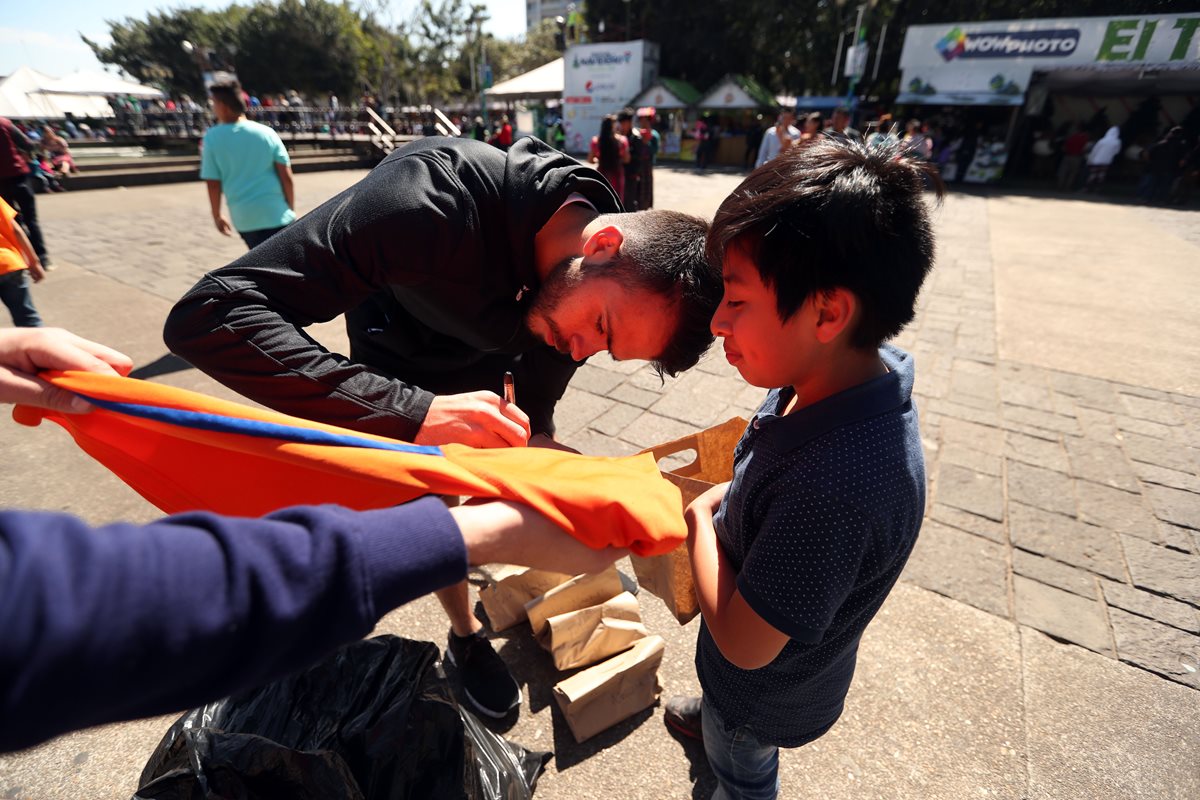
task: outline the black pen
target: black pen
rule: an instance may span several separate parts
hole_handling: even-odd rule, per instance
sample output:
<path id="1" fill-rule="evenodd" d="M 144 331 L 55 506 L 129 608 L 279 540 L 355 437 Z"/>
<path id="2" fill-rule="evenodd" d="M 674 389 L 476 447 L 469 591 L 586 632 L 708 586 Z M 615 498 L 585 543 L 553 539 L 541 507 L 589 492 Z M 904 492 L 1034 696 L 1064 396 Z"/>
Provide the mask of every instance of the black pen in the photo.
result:
<path id="1" fill-rule="evenodd" d="M 514 377 L 512 371 L 505 371 L 503 379 L 503 396 L 506 402 L 515 405 L 515 390 Z"/>

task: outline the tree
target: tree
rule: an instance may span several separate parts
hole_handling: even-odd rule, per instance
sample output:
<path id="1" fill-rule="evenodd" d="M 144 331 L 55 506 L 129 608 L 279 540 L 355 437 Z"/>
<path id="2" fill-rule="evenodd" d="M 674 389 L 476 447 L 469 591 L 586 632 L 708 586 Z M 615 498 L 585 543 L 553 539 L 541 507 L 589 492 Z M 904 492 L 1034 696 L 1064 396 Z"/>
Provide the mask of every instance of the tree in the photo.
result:
<path id="1" fill-rule="evenodd" d="M 488 19 L 485 5 L 473 3 L 468 7 L 463 0 L 423 0 L 412 25 L 413 42 L 416 58 L 416 86 L 418 98 L 425 102 L 439 103 L 465 94 L 471 84 L 468 52 L 478 53 L 482 26 Z"/>
<path id="2" fill-rule="evenodd" d="M 489 34 L 486 38 L 488 58 L 493 70 L 495 82 L 498 82 L 512 78 L 555 60 L 562 55 L 555 45 L 555 38 L 559 28 L 553 20 L 544 20 L 522 37 L 512 40 L 497 39 Z"/>
<path id="3" fill-rule="evenodd" d="M 242 84 L 260 92 L 281 92 L 295 88 L 309 95 L 332 91 L 349 95 L 358 88 L 369 49 L 360 18 L 348 6 L 321 0 L 282 0 L 278 5 L 262 1 L 251 8 L 240 31 L 237 67 Z"/>
<path id="4" fill-rule="evenodd" d="M 112 43 L 106 47 L 82 37 L 101 63 L 115 64 L 137 80 L 158 86 L 175 95 L 186 93 L 198 98 L 205 94 L 200 67 L 193 54 L 186 52 L 183 46 L 184 41 L 211 46 L 225 57 L 231 57 L 230 45 L 236 51 L 238 24 L 245 10 L 234 6 L 223 11 L 210 11 L 198 8 L 185 8 L 150 13 L 145 21 L 127 18 L 122 22 L 108 21 Z"/>

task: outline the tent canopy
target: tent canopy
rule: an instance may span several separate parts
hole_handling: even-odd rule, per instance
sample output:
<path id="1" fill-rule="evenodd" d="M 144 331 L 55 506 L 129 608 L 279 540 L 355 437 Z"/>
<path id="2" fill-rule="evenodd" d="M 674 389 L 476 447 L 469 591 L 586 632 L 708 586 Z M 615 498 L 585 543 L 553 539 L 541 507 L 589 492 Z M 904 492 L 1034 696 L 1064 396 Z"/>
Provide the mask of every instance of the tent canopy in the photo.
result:
<path id="1" fill-rule="evenodd" d="M 772 94 L 753 79 L 744 75 L 728 74 L 704 95 L 697 104 L 700 108 L 712 109 L 733 108 L 743 109 L 772 108 L 776 102 Z"/>
<path id="2" fill-rule="evenodd" d="M 111 96 L 116 95 L 140 97 L 164 97 L 163 92 L 155 88 L 122 79 L 116 76 L 101 72 L 86 72 L 81 70 L 58 80 L 53 80 L 41 87 L 42 92 L 54 94 L 69 94 Z"/>
<path id="3" fill-rule="evenodd" d="M 513 100 L 540 100 L 561 99 L 564 90 L 565 72 L 563 57 L 516 77 L 498 84 L 486 90 L 486 94 L 490 99 Z"/>
<path id="4" fill-rule="evenodd" d="M 695 104 L 701 98 L 701 93 L 690 84 L 683 80 L 661 77 L 656 82 L 646 89 L 631 102 L 630 106 L 651 106 L 661 109 L 676 109 L 687 108 Z"/>
<path id="5" fill-rule="evenodd" d="M 113 112 L 107 101 L 106 96 L 120 94 L 147 97 L 159 97 L 163 94 L 156 89 L 129 82 L 103 73 L 89 73 L 79 72 L 62 79 L 53 78 L 26 66 L 22 66 L 0 81 L 0 116 L 19 119 L 62 119 L 68 113 L 78 117 L 112 117 Z"/>

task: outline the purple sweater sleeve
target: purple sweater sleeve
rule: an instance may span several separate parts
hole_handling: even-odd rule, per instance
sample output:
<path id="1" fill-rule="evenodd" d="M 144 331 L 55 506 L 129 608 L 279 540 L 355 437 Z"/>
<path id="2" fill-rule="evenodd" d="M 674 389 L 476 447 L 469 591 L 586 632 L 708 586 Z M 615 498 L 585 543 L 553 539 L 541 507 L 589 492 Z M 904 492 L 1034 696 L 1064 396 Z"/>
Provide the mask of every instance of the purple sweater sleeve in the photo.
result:
<path id="1" fill-rule="evenodd" d="M 468 559 L 462 536 L 445 506 L 437 498 L 426 498 L 395 508 L 357 513 L 333 506 L 292 508 L 261 519 L 236 519 L 204 513 L 184 514 L 146 525 L 116 524 L 96 529 L 64 513 L 0 511 L 0 751 L 26 747 L 55 735 L 86 726 L 184 709 L 276 679 L 319 660 L 337 647 L 366 635 L 383 614 L 410 600 L 464 579 Z"/>

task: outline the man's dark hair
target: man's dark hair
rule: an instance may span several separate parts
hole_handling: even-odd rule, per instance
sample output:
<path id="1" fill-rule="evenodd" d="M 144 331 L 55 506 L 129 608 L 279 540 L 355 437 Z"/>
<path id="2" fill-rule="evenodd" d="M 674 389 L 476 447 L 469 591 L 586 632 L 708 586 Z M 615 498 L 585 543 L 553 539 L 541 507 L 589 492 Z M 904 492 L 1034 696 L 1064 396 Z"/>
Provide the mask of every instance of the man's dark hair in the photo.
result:
<path id="1" fill-rule="evenodd" d="M 622 122 L 634 119 L 635 115 L 635 110 L 631 107 L 624 107 L 617 115 L 618 121 Z"/>
<path id="2" fill-rule="evenodd" d="M 243 98 L 241 86 L 237 83 L 228 83 L 224 84 L 214 84 L 210 89 L 210 94 L 214 101 L 219 101 L 238 114 L 245 114 L 247 109 Z"/>
<path id="3" fill-rule="evenodd" d="M 730 247 L 740 247 L 753 261 L 763 282 L 774 290 L 780 320 L 787 321 L 812 295 L 842 287 L 854 293 L 859 302 L 859 315 L 849 342 L 857 349 L 873 349 L 897 334 L 913 317 L 918 292 L 934 261 L 934 239 L 922 194 L 927 184 L 933 186 L 939 201 L 945 189 L 933 165 L 909 157 L 901 144 L 889 142 L 867 147 L 863 142 L 824 136 L 805 147 L 792 147 L 750 174 L 722 204 L 715 217 L 707 241 L 708 261 L 719 266 Z"/>
<path id="4" fill-rule="evenodd" d="M 634 288 L 677 299 L 677 319 L 675 329 L 664 350 L 652 363 L 659 374 L 675 375 L 694 366 L 713 341 L 710 324 L 723 292 L 719 270 L 706 259 L 705 248 L 708 224 L 704 219 L 679 212 L 666 210 L 650 210 L 640 212 L 606 215 L 601 219 L 620 228 L 624 238 L 617 259 L 604 266 L 606 276 L 614 278 Z"/>

